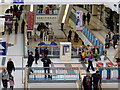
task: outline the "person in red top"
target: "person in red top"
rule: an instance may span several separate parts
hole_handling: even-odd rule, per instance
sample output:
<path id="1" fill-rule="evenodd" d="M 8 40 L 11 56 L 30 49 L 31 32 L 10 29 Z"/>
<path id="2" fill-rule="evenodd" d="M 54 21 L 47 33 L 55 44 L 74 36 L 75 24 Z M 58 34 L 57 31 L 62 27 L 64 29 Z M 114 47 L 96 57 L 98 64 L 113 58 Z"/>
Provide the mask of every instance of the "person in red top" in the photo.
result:
<path id="1" fill-rule="evenodd" d="M 83 84 L 84 90 L 92 90 L 92 78 L 90 77 L 90 73 L 86 73 L 88 74 L 83 78 Z"/>

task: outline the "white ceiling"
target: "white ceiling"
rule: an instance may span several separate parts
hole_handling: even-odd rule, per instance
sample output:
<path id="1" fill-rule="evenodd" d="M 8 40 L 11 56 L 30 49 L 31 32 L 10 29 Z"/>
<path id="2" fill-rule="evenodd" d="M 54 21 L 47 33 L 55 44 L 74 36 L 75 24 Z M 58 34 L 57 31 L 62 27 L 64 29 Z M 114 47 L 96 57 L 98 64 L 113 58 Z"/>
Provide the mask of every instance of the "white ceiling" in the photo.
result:
<path id="1" fill-rule="evenodd" d="M 111 8 L 112 10 L 117 12 L 118 13 L 118 3 L 120 0 L 23 0 L 24 2 L 24 4 L 103 4 L 107 7 Z M 7 3 L 12 4 L 14 0 L 4 0 L 4 1 L 5 3 L 3 4 L 9 4 Z M 117 5 L 115 8 L 114 4 L 116 4 Z M 0 2 L 3 1 L 3 0 L 0 0 Z M 18 0 L 16 1 L 20 1 L 22 0 Z"/>

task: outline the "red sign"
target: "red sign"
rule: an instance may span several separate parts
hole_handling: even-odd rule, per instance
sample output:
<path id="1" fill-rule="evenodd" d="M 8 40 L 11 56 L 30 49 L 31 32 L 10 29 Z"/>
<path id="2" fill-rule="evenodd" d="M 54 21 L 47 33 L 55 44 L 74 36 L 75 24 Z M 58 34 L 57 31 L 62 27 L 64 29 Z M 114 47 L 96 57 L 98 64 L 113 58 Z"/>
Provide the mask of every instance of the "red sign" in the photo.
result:
<path id="1" fill-rule="evenodd" d="M 27 24 L 28 22 L 27 30 L 33 30 L 34 28 L 34 12 L 28 12 L 28 20 Z"/>

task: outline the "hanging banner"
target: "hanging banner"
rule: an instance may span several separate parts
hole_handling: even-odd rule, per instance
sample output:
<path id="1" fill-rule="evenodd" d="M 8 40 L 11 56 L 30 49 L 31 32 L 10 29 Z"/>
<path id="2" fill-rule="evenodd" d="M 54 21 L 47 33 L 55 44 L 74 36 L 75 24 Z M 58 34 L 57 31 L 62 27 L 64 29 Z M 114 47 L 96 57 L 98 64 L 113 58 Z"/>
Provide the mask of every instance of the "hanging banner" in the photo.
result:
<path id="1" fill-rule="evenodd" d="M 76 14 L 76 31 L 83 31 L 83 18 L 82 15 L 83 17 L 83 12 L 81 11 L 77 11 Z"/>
<path id="2" fill-rule="evenodd" d="M 28 16 L 27 25 L 28 23 L 27 29 L 28 31 L 32 31 L 34 28 L 34 12 L 28 12 Z"/>

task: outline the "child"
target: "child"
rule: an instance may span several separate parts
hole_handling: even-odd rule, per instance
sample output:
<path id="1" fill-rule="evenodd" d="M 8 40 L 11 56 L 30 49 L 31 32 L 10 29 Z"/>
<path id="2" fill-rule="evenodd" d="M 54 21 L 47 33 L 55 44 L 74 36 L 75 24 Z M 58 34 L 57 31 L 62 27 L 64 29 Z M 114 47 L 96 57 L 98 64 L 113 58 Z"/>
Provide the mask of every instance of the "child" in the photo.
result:
<path id="1" fill-rule="evenodd" d="M 11 90 L 13 90 L 14 84 L 14 80 L 12 76 L 11 76 L 9 80 Z"/>

